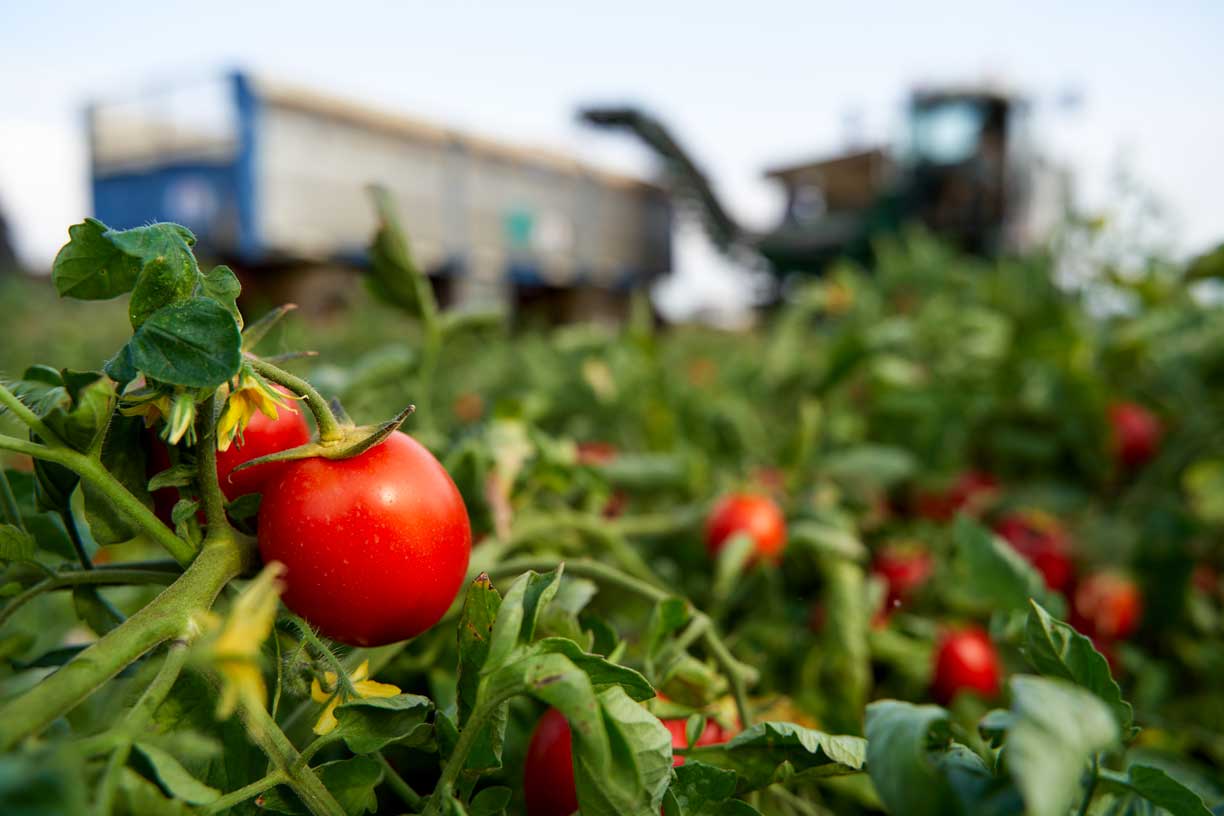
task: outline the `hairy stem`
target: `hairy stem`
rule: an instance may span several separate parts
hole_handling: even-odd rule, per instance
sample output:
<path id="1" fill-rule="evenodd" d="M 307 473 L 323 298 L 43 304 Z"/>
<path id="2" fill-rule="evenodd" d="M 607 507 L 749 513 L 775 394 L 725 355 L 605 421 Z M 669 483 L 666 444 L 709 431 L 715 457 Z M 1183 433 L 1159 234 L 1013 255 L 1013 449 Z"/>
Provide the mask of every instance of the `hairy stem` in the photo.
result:
<path id="1" fill-rule="evenodd" d="M 263 377 L 286 388 L 303 397 L 315 418 L 319 433 L 320 440 L 324 442 L 339 440 L 342 436 L 342 431 L 327 402 L 319 392 L 305 380 L 296 376 L 265 360 L 250 358 L 251 365 Z"/>
<path id="2" fill-rule="evenodd" d="M 183 566 L 188 565 L 195 556 L 195 551 L 191 544 L 180 538 L 96 460 L 65 447 L 54 447 L 0 434 L 0 450 L 8 450 L 29 455 L 35 458 L 60 464 L 77 473 L 106 496 L 121 514 L 138 526 L 147 536 L 161 546 Z"/>
<path id="3" fill-rule="evenodd" d="M 49 444 L 64 445 L 60 437 L 23 403 L 18 398 L 12 391 L 0 382 L 0 404 L 9 410 L 23 423 Z"/>
<path id="4" fill-rule="evenodd" d="M 261 707 L 240 705 L 239 715 L 252 741 L 262 750 L 272 763 L 274 769 L 285 775 L 286 781 L 310 811 L 317 816 L 345 816 L 345 812 L 309 766 L 266 710 Z"/>
<path id="5" fill-rule="evenodd" d="M 454 786 L 465 766 L 467 758 L 483 728 L 486 720 L 509 695 L 504 695 L 488 701 L 482 702 L 475 706 L 467 722 L 460 732 L 458 740 L 450 756 L 447 760 L 440 778 L 428 801 L 428 805 L 424 811 L 423 816 L 438 816 L 447 811 L 443 810 L 444 804 L 453 794 Z"/>
<path id="6" fill-rule="evenodd" d="M 226 537 L 206 543 L 199 556 L 183 574 L 147 605 L 57 671 L 32 688 L 0 705 L 0 752 L 10 750 L 22 739 L 38 732 L 81 702 L 101 685 L 163 641 L 185 635 L 192 615 L 209 608 L 224 585 L 248 567 L 253 559 L 252 547 Z M 87 574 L 109 577 L 114 573 L 95 570 Z"/>
<path id="7" fill-rule="evenodd" d="M 289 778 L 281 770 L 275 770 L 262 778 L 222 796 L 206 806 L 199 809 L 201 814 L 214 814 L 223 812 L 240 803 L 257 796 L 277 785 L 287 783 Z"/>
<path id="8" fill-rule="evenodd" d="M 209 396 L 201 405 L 197 414 L 197 462 L 198 466 L 197 479 L 201 493 L 201 499 L 209 536 L 215 530 L 223 527 L 228 530 L 228 522 L 225 512 L 225 499 L 218 482 L 215 429 L 215 411 L 216 399 L 215 394 Z"/>

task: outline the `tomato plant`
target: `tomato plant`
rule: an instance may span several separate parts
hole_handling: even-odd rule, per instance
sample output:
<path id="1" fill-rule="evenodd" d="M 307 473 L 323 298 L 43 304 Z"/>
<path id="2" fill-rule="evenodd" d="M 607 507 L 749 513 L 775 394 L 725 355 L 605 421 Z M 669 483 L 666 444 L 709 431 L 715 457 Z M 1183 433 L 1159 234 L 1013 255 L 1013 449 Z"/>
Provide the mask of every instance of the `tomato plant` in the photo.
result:
<path id="1" fill-rule="evenodd" d="M 510 327 L 502 314 L 443 310 L 382 194 L 361 319 L 321 330 L 278 309 L 248 323 L 232 271 L 200 266 L 189 230 L 166 223 L 116 231 L 91 219 L 71 227 L 50 279 L 59 296 L 84 300 L 106 329 L 77 343 L 88 322 L 73 310 L 44 345 L 55 367 L 12 357 L 35 346 L 0 345 L 0 813 L 113 814 L 543 814 L 709 816 L 844 814 L 1050 816 L 1158 813 L 1207 816 L 1224 803 L 1218 669 L 1224 662 L 1224 607 L 1217 542 L 1224 527 L 1224 442 L 1216 431 L 1224 356 L 1224 311 L 1195 289 L 1205 273 L 1154 258 L 1133 275 L 1085 275 L 1087 292 L 1056 283 L 1057 253 L 985 263 L 917 235 L 879 246 L 871 271 L 845 264 L 799 286 L 751 332 L 658 326 L 641 298 L 623 326 Z M 51 321 L 59 310 L 20 292 L 5 302 Z M 1103 422 L 1126 401 L 1162 420 Z M 110 359 L 92 359 L 102 338 L 116 338 Z M 1105 314 L 1099 302 L 1134 305 Z"/>

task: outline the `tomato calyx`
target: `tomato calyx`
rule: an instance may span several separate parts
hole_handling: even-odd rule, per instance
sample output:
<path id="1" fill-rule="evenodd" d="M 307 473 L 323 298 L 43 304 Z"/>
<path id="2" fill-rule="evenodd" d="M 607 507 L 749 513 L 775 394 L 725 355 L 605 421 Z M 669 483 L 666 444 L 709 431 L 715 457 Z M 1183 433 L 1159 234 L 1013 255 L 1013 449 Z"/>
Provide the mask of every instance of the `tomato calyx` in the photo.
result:
<path id="1" fill-rule="evenodd" d="M 382 423 L 357 426 L 345 417 L 340 423 L 340 437 L 333 440 L 322 440 L 317 435 L 310 441 L 302 445 L 253 459 L 233 468 L 235 473 L 245 469 L 272 462 L 285 462 L 313 458 L 323 458 L 333 460 L 349 459 L 360 455 L 384 441 L 401 426 L 415 410 L 415 405 L 410 405 L 391 419 Z"/>

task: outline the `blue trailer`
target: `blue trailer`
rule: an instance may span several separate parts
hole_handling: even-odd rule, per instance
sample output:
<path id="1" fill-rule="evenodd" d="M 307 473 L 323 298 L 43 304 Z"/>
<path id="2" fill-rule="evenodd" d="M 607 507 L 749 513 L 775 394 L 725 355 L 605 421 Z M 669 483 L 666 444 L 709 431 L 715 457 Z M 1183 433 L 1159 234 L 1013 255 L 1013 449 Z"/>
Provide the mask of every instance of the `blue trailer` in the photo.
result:
<path id="1" fill-rule="evenodd" d="M 198 235 L 201 252 L 241 268 L 251 280 L 271 271 L 306 279 L 305 270 L 357 268 L 376 223 L 365 187 L 376 182 L 390 190 L 419 259 L 451 300 L 512 302 L 521 293 L 583 293 L 623 300 L 623 293 L 670 270 L 672 211 L 664 190 L 638 179 L 601 171 L 563 155 L 506 144 L 241 73 L 154 89 L 127 99 L 95 102 L 88 108 L 93 200 L 96 217 L 115 227 L 128 227 L 159 219 L 184 223 Z"/>

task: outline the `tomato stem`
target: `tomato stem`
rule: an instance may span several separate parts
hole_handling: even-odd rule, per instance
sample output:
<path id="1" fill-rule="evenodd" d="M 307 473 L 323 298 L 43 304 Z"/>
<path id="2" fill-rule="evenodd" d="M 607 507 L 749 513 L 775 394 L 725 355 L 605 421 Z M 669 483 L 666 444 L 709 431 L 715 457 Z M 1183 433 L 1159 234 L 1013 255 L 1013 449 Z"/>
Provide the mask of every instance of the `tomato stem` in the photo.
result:
<path id="1" fill-rule="evenodd" d="M 316 421 L 320 440 L 326 442 L 335 442 L 344 436 L 340 425 L 327 402 L 319 392 L 305 380 L 294 375 L 267 361 L 253 357 L 249 359 L 253 368 L 262 376 L 304 398 Z"/>
<path id="2" fill-rule="evenodd" d="M 220 487 L 217 472 L 217 458 L 215 428 L 216 424 L 216 396 L 212 393 L 201 405 L 196 416 L 197 440 L 197 476 L 207 528 L 207 535 L 211 537 L 221 532 L 231 532 L 225 511 L 225 499 Z"/>
<path id="3" fill-rule="evenodd" d="M 206 544 L 189 568 L 152 601 L 57 671 L 32 688 L 0 705 L 0 751 L 10 750 L 22 739 L 38 732 L 81 702 L 101 685 L 163 641 L 185 635 L 192 615 L 209 608 L 223 586 L 246 569 L 253 560 L 253 547 L 237 540 L 224 539 Z M 105 578 L 113 574 L 101 569 L 87 573 Z"/>
<path id="4" fill-rule="evenodd" d="M 22 422 L 39 436 L 48 445 L 65 446 L 59 435 L 48 426 L 11 391 L 4 384 L 0 382 L 0 404 L 7 408 Z"/>
<path id="5" fill-rule="evenodd" d="M 77 473 L 101 492 L 125 516 L 142 530 L 150 538 L 161 546 L 183 566 L 190 564 L 195 556 L 195 550 L 190 543 L 180 538 L 108 471 L 99 461 L 66 447 L 55 447 L 0 434 L 0 450 L 7 450 L 28 455 L 34 458 L 59 464 Z"/>
<path id="6" fill-rule="evenodd" d="M 286 784 L 289 780 L 288 776 L 280 770 L 275 770 L 260 779 L 224 795 L 200 809 L 200 813 L 207 815 L 211 814 L 220 813 L 240 803 L 257 796 L 278 784 Z"/>

